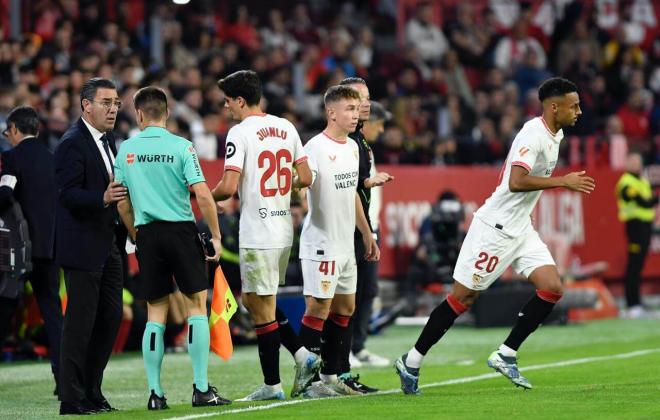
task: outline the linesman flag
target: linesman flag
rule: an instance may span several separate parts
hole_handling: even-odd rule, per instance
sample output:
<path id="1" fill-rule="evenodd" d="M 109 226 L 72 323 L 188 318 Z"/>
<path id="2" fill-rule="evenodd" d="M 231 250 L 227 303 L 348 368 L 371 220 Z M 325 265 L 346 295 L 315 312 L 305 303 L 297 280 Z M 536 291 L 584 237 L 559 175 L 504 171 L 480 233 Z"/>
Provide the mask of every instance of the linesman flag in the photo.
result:
<path id="1" fill-rule="evenodd" d="M 211 313 L 209 318 L 210 338 L 210 346 L 211 350 L 224 360 L 229 360 L 233 352 L 233 345 L 229 328 L 229 321 L 237 309 L 237 303 L 230 289 L 220 265 L 218 265 L 214 278 L 214 284 L 211 308 Z"/>

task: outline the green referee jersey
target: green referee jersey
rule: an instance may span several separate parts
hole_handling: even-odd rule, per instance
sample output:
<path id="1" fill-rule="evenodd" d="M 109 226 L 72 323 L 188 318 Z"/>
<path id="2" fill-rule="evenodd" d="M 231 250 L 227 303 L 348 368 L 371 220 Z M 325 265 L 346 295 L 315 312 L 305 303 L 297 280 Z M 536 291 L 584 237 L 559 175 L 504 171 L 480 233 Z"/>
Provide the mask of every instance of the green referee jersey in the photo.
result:
<path id="1" fill-rule="evenodd" d="M 128 188 L 135 216 L 135 227 L 157 221 L 179 222 L 195 220 L 191 207 L 188 186 L 205 181 L 197 155 L 192 143 L 181 137 L 175 135 L 161 127 L 151 126 L 122 143 L 115 161 L 115 180 Z"/>

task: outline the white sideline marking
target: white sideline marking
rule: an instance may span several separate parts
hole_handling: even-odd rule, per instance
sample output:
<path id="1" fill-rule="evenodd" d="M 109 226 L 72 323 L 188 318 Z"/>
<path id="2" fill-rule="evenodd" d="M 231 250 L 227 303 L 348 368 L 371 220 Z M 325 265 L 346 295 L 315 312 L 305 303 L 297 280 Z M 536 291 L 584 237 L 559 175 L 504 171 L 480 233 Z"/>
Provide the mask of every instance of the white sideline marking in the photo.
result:
<path id="1" fill-rule="evenodd" d="M 645 355 L 653 353 L 660 352 L 660 348 L 648 349 L 612 355 L 590 357 L 574 359 L 551 363 L 536 365 L 520 368 L 521 371 L 529 371 L 562 367 L 581 364 L 617 359 L 626 359 Z M 299 399 L 280 402 L 274 402 L 269 404 L 232 409 L 219 412 L 196 414 L 178 417 L 172 417 L 166 419 L 168 420 L 187 420 L 247 412 L 255 411 L 268 410 L 274 408 L 304 403 L 322 400 L 324 399 Z M 495 372 L 485 374 L 453 379 L 421 385 L 418 388 L 428 388 L 473 382 L 503 376 Z M 398 388 L 371 394 L 367 394 L 359 396 L 339 397 L 337 398 L 361 398 L 373 395 L 394 394 L 402 391 Z"/>

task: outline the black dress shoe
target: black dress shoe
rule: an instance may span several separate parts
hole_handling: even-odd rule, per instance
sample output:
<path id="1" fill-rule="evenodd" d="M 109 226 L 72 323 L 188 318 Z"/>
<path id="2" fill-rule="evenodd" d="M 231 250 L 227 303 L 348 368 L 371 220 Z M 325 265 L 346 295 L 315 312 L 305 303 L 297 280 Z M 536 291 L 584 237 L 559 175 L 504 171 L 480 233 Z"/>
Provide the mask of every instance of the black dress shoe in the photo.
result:
<path id="1" fill-rule="evenodd" d="M 59 415 L 87 415 L 94 414 L 97 412 L 95 408 L 85 402 L 77 403 L 66 402 L 62 401 L 60 405 Z"/>
<path id="2" fill-rule="evenodd" d="M 92 403 L 95 407 L 97 412 L 105 412 L 120 411 L 116 408 L 111 406 L 106 399 L 102 399 L 104 400 L 96 401 L 92 401 Z"/>

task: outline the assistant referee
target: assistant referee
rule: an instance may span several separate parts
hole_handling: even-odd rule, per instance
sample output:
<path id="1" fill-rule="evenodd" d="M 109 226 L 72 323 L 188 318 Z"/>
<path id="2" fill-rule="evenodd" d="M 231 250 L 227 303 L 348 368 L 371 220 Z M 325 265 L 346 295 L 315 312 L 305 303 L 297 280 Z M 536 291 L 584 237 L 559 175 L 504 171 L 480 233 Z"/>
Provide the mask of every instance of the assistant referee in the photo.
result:
<path id="1" fill-rule="evenodd" d="M 174 291 L 172 276 L 183 295 L 188 317 L 188 352 L 191 358 L 194 377 L 192 406 L 206 406 L 223 405 L 231 402 L 217 395 L 217 390 L 208 383 L 207 372 L 210 338 L 206 306 L 208 283 L 204 261 L 204 251 L 195 226 L 188 187 L 192 188 L 205 221 L 211 232 L 215 253 L 206 259 L 217 261 L 220 254 L 220 235 L 215 204 L 202 172 L 195 149 L 190 142 L 169 132 L 165 127 L 169 115 L 166 93 L 157 87 L 146 87 L 137 91 L 134 97 L 136 120 L 141 132 L 123 143 L 115 162 L 115 180 L 127 187 L 130 195 L 117 206 L 131 238 L 136 242 L 141 281 L 145 286 L 148 309 L 148 320 L 143 336 L 142 349 L 150 395 L 147 409 L 154 410 L 168 408 L 160 380 L 160 373 L 164 351 L 163 337 L 169 304 L 168 295 Z"/>

